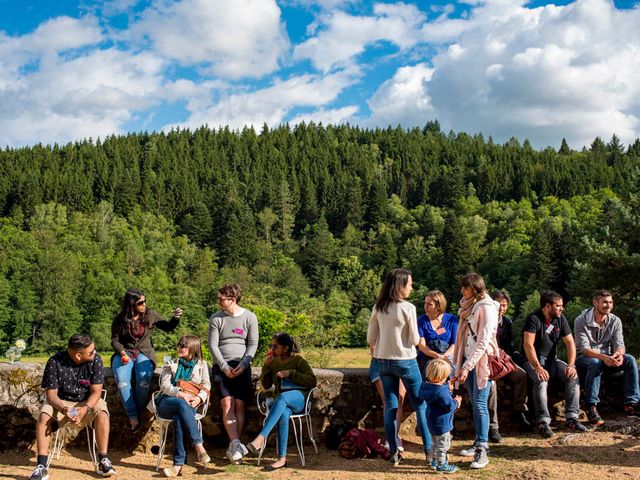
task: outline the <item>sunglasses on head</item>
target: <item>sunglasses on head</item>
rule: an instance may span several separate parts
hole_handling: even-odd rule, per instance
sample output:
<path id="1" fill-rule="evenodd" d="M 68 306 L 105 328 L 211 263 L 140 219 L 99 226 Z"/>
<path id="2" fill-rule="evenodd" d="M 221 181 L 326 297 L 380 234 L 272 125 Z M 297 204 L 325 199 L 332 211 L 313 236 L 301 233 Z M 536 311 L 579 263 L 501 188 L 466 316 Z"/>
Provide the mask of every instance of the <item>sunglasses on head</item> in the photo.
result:
<path id="1" fill-rule="evenodd" d="M 190 346 L 186 343 L 181 342 L 178 344 L 178 348 L 187 348 Z"/>

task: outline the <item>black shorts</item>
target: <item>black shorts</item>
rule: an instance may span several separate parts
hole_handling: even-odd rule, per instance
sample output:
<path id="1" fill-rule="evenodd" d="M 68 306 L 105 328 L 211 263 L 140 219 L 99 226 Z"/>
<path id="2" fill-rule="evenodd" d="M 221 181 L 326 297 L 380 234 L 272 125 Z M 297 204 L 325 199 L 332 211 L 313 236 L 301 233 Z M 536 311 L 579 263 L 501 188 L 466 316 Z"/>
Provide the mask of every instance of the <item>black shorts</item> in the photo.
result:
<path id="1" fill-rule="evenodd" d="M 212 378 L 216 391 L 220 398 L 231 397 L 247 402 L 252 400 L 254 390 L 251 378 L 251 370 L 250 366 L 245 369 L 242 374 L 236 377 L 232 378 L 227 377 L 221 370 L 217 364 L 214 364 L 212 370 Z M 241 362 L 234 360 L 227 363 L 233 369 Z"/>

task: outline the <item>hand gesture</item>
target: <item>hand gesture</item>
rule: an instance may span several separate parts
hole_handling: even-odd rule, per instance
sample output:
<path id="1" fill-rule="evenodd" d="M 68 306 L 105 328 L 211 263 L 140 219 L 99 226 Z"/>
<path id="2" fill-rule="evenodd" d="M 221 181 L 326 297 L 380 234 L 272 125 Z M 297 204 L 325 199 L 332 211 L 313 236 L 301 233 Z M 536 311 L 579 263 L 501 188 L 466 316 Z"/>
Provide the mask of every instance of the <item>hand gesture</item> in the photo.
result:
<path id="1" fill-rule="evenodd" d="M 621 352 L 617 351 L 610 357 L 616 362 L 616 366 L 622 366 L 622 365 L 624 361 L 624 356 Z"/>
<path id="2" fill-rule="evenodd" d="M 173 312 L 173 316 L 177 318 L 181 318 L 182 314 L 183 316 L 183 311 L 182 309 L 178 307 Z"/>
<path id="3" fill-rule="evenodd" d="M 290 371 L 288 370 L 283 370 L 278 372 L 277 372 L 276 376 L 281 379 L 284 378 L 288 378 L 290 375 Z"/>
<path id="4" fill-rule="evenodd" d="M 235 375 L 233 370 L 229 367 L 228 367 L 224 369 L 223 368 L 223 373 L 229 378 L 233 378 L 237 375 Z"/>
<path id="5" fill-rule="evenodd" d="M 176 396 L 179 398 L 183 399 L 185 401 L 190 404 L 191 401 L 193 397 L 194 396 L 190 394 L 183 391 L 180 391 Z"/>
<path id="6" fill-rule="evenodd" d="M 550 377 L 549 373 L 541 366 L 540 366 L 535 369 L 535 371 L 538 377 L 538 379 L 544 382 L 548 382 Z"/>
<path id="7" fill-rule="evenodd" d="M 82 406 L 77 408 L 78 414 L 76 415 L 75 422 L 76 423 L 80 424 L 85 416 L 85 415 L 89 413 L 89 408 L 85 405 Z"/>
<path id="8" fill-rule="evenodd" d="M 196 408 L 202 403 L 202 399 L 198 396 L 192 396 L 188 402 L 189 404 L 192 408 Z"/>
<path id="9" fill-rule="evenodd" d="M 458 374 L 454 378 L 460 383 L 464 383 L 466 380 L 468 376 L 468 371 L 464 369 L 461 369 Z"/>
<path id="10" fill-rule="evenodd" d="M 245 366 L 241 365 L 239 365 L 233 369 L 232 370 L 234 377 L 237 376 L 241 375 L 244 371 L 245 370 Z"/>
<path id="11" fill-rule="evenodd" d="M 265 366 L 270 366 L 273 364 L 275 357 L 273 354 L 274 353 L 270 350 L 269 350 L 265 358 L 264 363 Z"/>

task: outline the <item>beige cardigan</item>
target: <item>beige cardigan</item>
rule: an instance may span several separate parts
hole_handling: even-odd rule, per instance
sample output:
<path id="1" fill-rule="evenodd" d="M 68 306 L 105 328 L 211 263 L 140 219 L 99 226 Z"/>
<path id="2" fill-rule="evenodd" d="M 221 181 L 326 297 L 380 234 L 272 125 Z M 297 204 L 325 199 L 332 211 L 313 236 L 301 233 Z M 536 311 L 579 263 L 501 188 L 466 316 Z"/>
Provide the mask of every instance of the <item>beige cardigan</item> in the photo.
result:
<path id="1" fill-rule="evenodd" d="M 416 346 L 420 340 L 417 325 L 416 307 L 412 304 L 404 300 L 399 302 L 394 302 L 389 305 L 387 312 L 380 312 L 374 307 L 371 315 L 367 335 L 367 341 L 373 348 L 373 357 L 379 359 L 399 360 L 416 359 Z"/>
<path id="2" fill-rule="evenodd" d="M 487 293 L 485 296 L 473 306 L 471 316 L 466 320 L 460 319 L 455 346 L 454 362 L 457 372 L 463 369 L 469 372 L 475 368 L 476 378 L 476 384 L 479 390 L 485 388 L 489 379 L 488 353 L 494 355 L 498 353 L 498 345 L 496 337 L 498 325 L 498 303 L 491 299 Z M 472 351 L 468 358 L 464 359 L 465 343 L 469 334 L 469 323 L 476 336 L 476 341 L 471 336 Z"/>

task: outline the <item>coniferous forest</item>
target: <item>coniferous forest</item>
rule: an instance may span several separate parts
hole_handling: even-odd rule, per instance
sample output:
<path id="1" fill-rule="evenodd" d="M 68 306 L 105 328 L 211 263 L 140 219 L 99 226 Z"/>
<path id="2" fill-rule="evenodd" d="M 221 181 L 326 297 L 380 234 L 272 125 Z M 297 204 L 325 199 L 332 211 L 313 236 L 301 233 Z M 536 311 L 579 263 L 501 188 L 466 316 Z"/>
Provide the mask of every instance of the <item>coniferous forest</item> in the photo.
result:
<path id="1" fill-rule="evenodd" d="M 0 350 L 19 338 L 27 340 L 29 352 L 51 352 L 64 345 L 70 334 L 80 330 L 92 333 L 100 350 L 109 350 L 111 322 L 126 287 L 143 288 L 151 307 L 167 317 L 177 305 L 186 311 L 177 333 L 154 335 L 156 348 L 172 350 L 177 336 L 188 331 L 206 336 L 208 316 L 216 310 L 216 289 L 225 282 L 238 281 L 246 292 L 243 304 L 258 314 L 263 344 L 271 332 L 285 329 L 301 337 L 305 345 L 364 346 L 369 315 L 384 271 L 402 265 L 413 271 L 415 289 L 412 298 L 421 312 L 424 292 L 441 288 L 455 312 L 460 275 L 472 270 L 482 274 L 491 288 L 507 289 L 512 298 L 510 314 L 518 323 L 537 306 L 539 291 L 551 288 L 564 295 L 568 320 L 590 305 L 593 290 L 606 287 L 614 292 L 615 311 L 623 320 L 629 350 L 637 354 L 640 346 L 640 139 L 625 147 L 615 135 L 608 142 L 597 137 L 588 149 L 574 150 L 561 138 L 557 149 L 536 150 L 514 138 L 502 145 L 479 135 L 442 132 L 436 120 L 419 129 L 377 129 L 309 124 L 261 130 L 200 129 L 126 135 L 52 146 L 0 150 Z"/>

